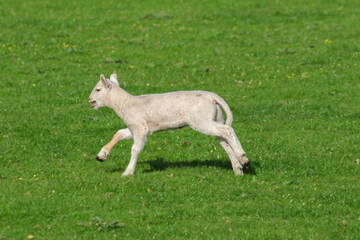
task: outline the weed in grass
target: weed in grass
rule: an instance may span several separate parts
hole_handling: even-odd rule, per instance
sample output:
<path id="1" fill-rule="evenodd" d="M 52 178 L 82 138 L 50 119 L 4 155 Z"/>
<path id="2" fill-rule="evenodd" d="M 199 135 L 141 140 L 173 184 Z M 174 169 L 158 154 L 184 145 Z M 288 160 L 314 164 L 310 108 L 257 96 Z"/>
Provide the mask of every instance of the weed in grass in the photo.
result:
<path id="1" fill-rule="evenodd" d="M 110 222 L 106 222 L 99 217 L 94 217 L 92 222 L 81 222 L 77 224 L 80 226 L 82 226 L 88 228 L 94 228 L 94 227 L 99 231 L 103 231 L 107 229 L 113 229 L 120 228 L 124 227 L 124 223 L 123 225 L 120 220 L 115 220 Z"/>

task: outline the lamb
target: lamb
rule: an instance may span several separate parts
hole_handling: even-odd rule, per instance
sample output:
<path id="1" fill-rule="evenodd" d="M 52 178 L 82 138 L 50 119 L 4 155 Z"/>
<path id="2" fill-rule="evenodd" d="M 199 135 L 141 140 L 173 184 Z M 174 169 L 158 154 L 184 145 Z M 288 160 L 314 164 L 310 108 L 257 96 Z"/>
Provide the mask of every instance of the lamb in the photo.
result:
<path id="1" fill-rule="evenodd" d="M 230 158 L 233 170 L 236 175 L 243 175 L 243 166 L 248 167 L 249 161 L 231 125 L 233 117 L 229 107 L 225 101 L 215 93 L 203 91 L 182 91 L 159 94 L 153 94 L 134 96 L 128 93 L 119 86 L 116 74 L 111 74 L 110 79 L 106 79 L 102 73 L 99 80 L 89 97 L 89 103 L 95 103 L 91 106 L 96 110 L 102 107 L 109 107 L 114 110 L 119 117 L 123 120 L 128 128 L 117 131 L 110 142 L 103 146 L 96 158 L 99 161 L 104 161 L 116 143 L 122 140 L 129 139 L 133 139 L 133 144 L 131 150 L 131 159 L 125 171 L 122 176 L 134 175 L 136 165 L 139 154 L 143 149 L 148 135 L 159 131 L 180 128 L 188 126 L 195 130 L 205 134 L 215 136 Z M 225 125 L 221 108 L 223 109 L 227 116 Z"/>

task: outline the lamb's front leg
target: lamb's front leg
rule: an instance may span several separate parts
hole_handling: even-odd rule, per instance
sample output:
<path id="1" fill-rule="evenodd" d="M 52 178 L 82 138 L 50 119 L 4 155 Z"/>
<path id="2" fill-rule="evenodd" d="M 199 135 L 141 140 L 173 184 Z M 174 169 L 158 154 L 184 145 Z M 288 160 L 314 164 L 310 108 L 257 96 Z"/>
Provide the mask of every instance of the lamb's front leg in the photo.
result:
<path id="1" fill-rule="evenodd" d="M 123 176 L 135 175 L 134 174 L 134 173 L 138 157 L 140 153 L 143 149 L 146 141 L 146 137 L 148 133 L 147 131 L 142 131 L 140 132 L 134 132 L 133 136 L 134 142 L 134 143 L 131 149 L 131 158 L 129 163 L 125 171 L 122 175 Z"/>
<path id="2" fill-rule="evenodd" d="M 115 133 L 115 134 L 110 142 L 108 143 L 101 149 L 96 158 L 96 160 L 103 162 L 110 153 L 111 150 L 119 141 L 132 138 L 132 134 L 128 128 L 124 129 L 122 129 Z"/>

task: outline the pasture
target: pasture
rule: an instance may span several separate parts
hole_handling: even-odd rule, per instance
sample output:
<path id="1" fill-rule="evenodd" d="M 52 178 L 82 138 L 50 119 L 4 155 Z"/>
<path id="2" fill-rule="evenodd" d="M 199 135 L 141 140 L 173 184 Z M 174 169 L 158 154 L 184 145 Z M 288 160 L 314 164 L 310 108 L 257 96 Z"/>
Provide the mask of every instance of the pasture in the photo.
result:
<path id="1" fill-rule="evenodd" d="M 0 8 L 0 239 L 358 239 L 360 235 L 360 137 L 360 2 L 356 0 L 312 1 L 218 0 L 98 1 L 2 0 Z M 93 110 L 88 102 L 88 96 L 102 73 L 108 78 L 113 71 L 117 73 L 121 88 L 135 95 L 183 90 L 205 90 L 217 93 L 228 102 L 234 117 L 233 127 L 250 161 L 250 166 L 243 177 L 234 176 L 229 159 L 215 138 L 198 133 L 188 128 L 157 133 L 150 136 L 139 158 L 134 177 L 120 177 L 129 162 L 132 141 L 123 141 L 117 144 L 104 164 L 94 160 L 99 151 L 124 124 L 110 109 Z"/>

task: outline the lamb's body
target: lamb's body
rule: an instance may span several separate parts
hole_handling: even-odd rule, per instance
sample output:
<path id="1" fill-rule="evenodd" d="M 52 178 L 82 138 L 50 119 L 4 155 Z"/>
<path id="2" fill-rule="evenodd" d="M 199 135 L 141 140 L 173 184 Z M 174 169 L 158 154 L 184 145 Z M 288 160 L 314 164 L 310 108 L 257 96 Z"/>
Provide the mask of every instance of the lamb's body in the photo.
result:
<path id="1" fill-rule="evenodd" d="M 220 97 L 213 93 L 202 91 L 183 91 L 179 92 L 175 92 L 159 94 L 153 94 L 137 96 L 130 96 L 127 103 L 128 108 L 123 108 L 122 103 L 114 107 L 115 112 L 120 116 L 128 127 L 134 125 L 142 125 L 145 121 L 148 126 L 150 134 L 158 131 L 194 125 L 193 122 L 199 120 L 199 112 L 207 112 L 207 118 L 214 120 L 215 118 L 217 101 L 214 99 L 220 99 Z M 115 91 L 119 89 L 114 89 L 111 91 Z"/>
<path id="2" fill-rule="evenodd" d="M 122 120 L 124 121 L 128 128 L 120 130 L 116 133 L 111 141 L 103 147 L 98 155 L 97 159 L 103 161 L 110 152 L 113 146 L 120 140 L 134 138 L 134 144 L 132 148 L 130 163 L 123 175 L 130 175 L 134 174 L 137 158 L 144 146 L 147 135 L 159 131 L 189 126 L 194 129 L 205 134 L 216 136 L 227 153 L 229 155 L 235 174 L 242 175 L 242 165 L 247 165 L 248 161 L 242 148 L 231 126 L 232 120 L 232 115 L 228 106 L 224 100 L 214 93 L 203 91 L 185 91 L 157 94 L 153 94 L 137 96 L 133 96 L 126 92 L 118 86 L 116 75 L 113 74 L 109 80 L 105 79 L 102 74 L 101 79 L 94 89 L 89 98 L 89 102 L 98 102 L 92 106 L 96 109 L 103 106 L 107 106 L 113 109 Z M 220 106 L 223 108 L 227 116 L 226 124 L 223 124 L 223 118 Z"/>

